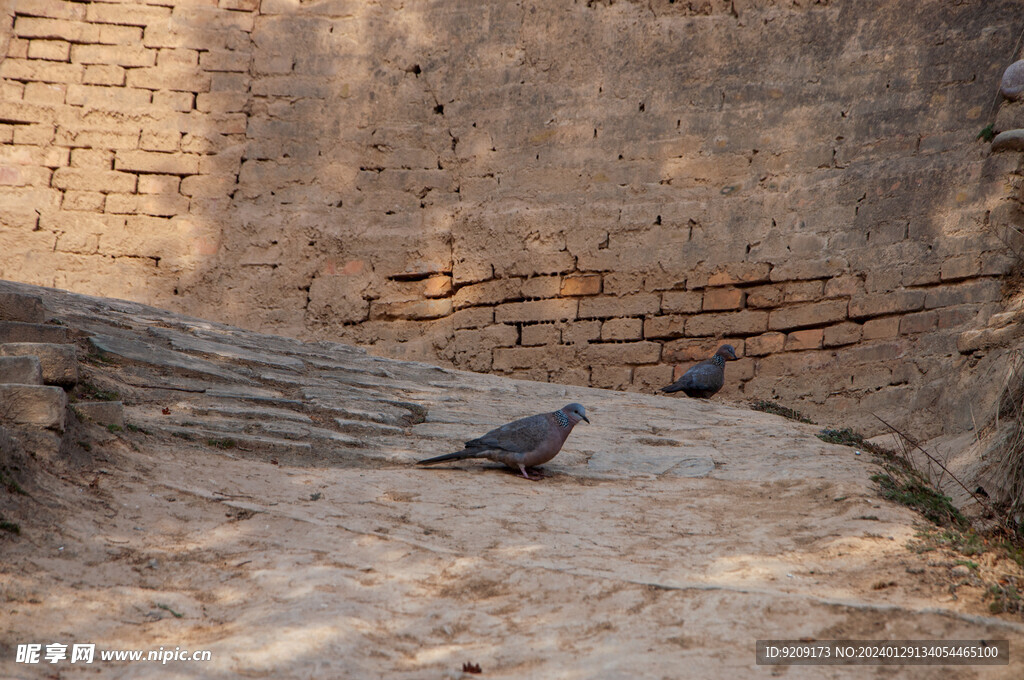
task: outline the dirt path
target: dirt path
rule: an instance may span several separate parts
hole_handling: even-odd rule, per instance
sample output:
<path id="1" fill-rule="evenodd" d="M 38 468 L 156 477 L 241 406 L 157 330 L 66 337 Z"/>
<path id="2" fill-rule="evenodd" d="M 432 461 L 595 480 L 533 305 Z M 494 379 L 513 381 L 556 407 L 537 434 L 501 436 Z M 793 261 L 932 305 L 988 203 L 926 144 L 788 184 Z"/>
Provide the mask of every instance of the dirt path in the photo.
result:
<path id="1" fill-rule="evenodd" d="M 991 616 L 977 589 L 950 589 L 953 559 L 941 553 L 908 550 L 920 521 L 913 512 L 879 499 L 868 477 L 877 469 L 868 455 L 818 441 L 815 428 L 729 405 L 508 380 L 378 359 L 337 345 L 309 344 L 248 333 L 143 307 L 52 293 L 46 305 L 93 347 L 82 379 L 122 394 L 134 431 L 112 433 L 93 423 L 74 435 L 90 449 L 83 465 L 59 464 L 40 474 L 16 510 L 23 535 L 0 538 L 0 675 L 7 677 L 218 678 L 459 678 L 464 661 L 479 664 L 486 678 L 881 677 L 1009 679 L 1024 677 L 1021 618 Z M 1011 639 L 1010 667 L 756 667 L 754 641 L 767 638 L 850 639 Z M 584 403 L 594 424 L 578 426 L 542 482 L 531 483 L 486 463 L 466 462 L 446 468 L 417 469 L 411 461 L 455 448 L 493 425 L 572 401 Z M 94 642 L 98 649 L 210 649 L 211 662 L 13 664 L 17 644 Z"/>

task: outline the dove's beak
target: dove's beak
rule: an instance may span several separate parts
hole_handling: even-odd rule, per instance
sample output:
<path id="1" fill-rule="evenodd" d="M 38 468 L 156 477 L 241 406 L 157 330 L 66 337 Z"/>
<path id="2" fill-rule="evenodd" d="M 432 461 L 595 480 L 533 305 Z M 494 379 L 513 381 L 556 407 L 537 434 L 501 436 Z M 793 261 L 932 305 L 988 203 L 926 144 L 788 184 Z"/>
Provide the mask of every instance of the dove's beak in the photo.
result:
<path id="1" fill-rule="evenodd" d="M 589 424 L 590 424 L 590 420 L 584 415 L 583 414 L 582 419 L 585 421 Z"/>

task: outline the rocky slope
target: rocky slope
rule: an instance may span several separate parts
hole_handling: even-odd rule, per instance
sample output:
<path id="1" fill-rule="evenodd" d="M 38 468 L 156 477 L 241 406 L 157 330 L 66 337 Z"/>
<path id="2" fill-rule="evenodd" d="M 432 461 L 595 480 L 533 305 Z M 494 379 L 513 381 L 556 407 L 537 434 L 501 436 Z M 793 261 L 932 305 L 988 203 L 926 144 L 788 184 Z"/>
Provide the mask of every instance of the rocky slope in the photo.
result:
<path id="1" fill-rule="evenodd" d="M 40 296 L 51 326 L 62 327 L 77 350 L 78 374 L 70 398 L 122 401 L 124 428 L 74 409 L 62 423 L 9 424 L 5 464 L 28 495 L 0 491 L 0 514 L 20 525 L 21 535 L 0 534 L 0 674 L 10 677 L 175 677 L 460 677 L 464 662 L 477 663 L 489 678 L 870 677 L 1020 678 L 1024 659 L 1000 667 L 757 667 L 753 648 L 757 639 L 1009 639 L 1017 650 L 1024 636 L 1019 616 L 991 616 L 977 582 L 943 552 L 907 549 L 922 521 L 912 511 L 879 499 L 869 478 L 877 469 L 868 455 L 818 440 L 817 428 L 728 404 L 512 380 L 372 357 L 357 348 L 263 335 L 134 304 L 2 282 L 0 292 Z M 572 400 L 585 404 L 593 424 L 577 427 L 541 482 L 529 482 L 489 463 L 467 462 L 437 469 L 417 469 L 413 460 L 461 447 L 462 441 L 513 418 L 562 406 Z M 211 650 L 211 661 L 20 664 L 14 661 L 18 643 L 95 643 L 99 649 Z M 979 569 L 1010 571 L 1014 566 L 983 555 Z"/>

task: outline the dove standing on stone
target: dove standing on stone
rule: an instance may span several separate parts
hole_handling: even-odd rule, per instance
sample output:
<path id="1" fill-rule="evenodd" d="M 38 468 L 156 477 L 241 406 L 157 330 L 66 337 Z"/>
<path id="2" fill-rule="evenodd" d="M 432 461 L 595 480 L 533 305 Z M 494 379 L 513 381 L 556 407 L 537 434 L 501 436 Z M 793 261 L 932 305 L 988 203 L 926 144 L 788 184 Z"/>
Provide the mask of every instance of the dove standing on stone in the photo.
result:
<path id="1" fill-rule="evenodd" d="M 526 479 L 537 480 L 541 476 L 532 476 L 527 472 L 527 468 L 538 466 L 552 459 L 560 450 L 575 425 L 582 420 L 590 423 L 583 406 L 577 403 L 571 403 L 557 411 L 530 416 L 498 427 L 479 438 L 467 441 L 463 450 L 419 461 L 418 465 L 430 465 L 447 461 L 475 458 L 482 458 L 501 463 L 513 469 L 518 468 Z"/>
<path id="2" fill-rule="evenodd" d="M 720 346 L 711 358 L 703 361 L 691 367 L 676 381 L 668 386 L 661 388 L 662 392 L 668 393 L 682 391 L 689 397 L 708 398 L 718 392 L 724 386 L 724 370 L 726 360 L 737 360 L 734 348 L 730 344 Z"/>

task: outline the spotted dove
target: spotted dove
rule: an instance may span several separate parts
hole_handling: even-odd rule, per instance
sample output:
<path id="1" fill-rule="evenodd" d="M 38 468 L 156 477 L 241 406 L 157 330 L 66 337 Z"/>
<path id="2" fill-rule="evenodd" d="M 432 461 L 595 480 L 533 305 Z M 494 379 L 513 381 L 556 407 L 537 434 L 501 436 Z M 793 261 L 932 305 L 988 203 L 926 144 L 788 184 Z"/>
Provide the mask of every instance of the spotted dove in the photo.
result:
<path id="1" fill-rule="evenodd" d="M 572 403 L 555 412 L 534 415 L 511 422 L 494 429 L 481 437 L 466 442 L 463 450 L 419 461 L 419 465 L 431 465 L 442 462 L 474 458 L 483 458 L 498 462 L 514 469 L 518 468 L 526 479 L 537 480 L 541 476 L 531 476 L 526 469 L 546 463 L 557 455 L 574 426 L 581 420 L 588 422 L 583 405 Z"/>
<path id="2" fill-rule="evenodd" d="M 737 360 L 734 348 L 727 344 L 721 346 L 711 358 L 703 361 L 691 367 L 676 381 L 668 386 L 661 388 L 662 392 L 668 393 L 682 391 L 689 397 L 704 398 L 709 398 L 720 390 L 724 383 L 724 370 L 726 360 Z"/>

